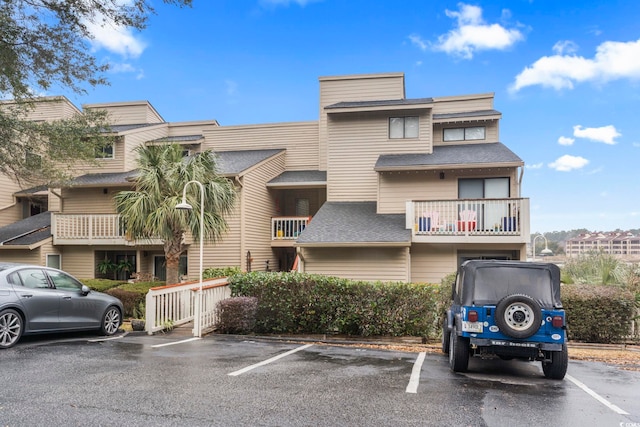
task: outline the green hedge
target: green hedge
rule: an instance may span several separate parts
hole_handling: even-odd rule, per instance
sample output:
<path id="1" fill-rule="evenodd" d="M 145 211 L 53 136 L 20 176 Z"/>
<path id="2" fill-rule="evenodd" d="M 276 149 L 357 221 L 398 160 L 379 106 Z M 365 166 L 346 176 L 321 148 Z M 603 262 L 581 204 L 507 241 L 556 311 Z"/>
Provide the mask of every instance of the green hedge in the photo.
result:
<path id="1" fill-rule="evenodd" d="M 441 286 L 431 284 L 383 283 L 358 282 L 332 277 L 294 273 L 276 273 L 254 272 L 230 277 L 230 284 L 233 296 L 249 296 L 258 298 L 258 307 L 256 315 L 256 333 L 279 333 L 342 334 L 368 336 L 378 335 L 435 337 L 439 332 Z"/>
<path id="2" fill-rule="evenodd" d="M 123 283 L 117 287 L 106 290 L 105 293 L 109 294 L 120 299 L 122 301 L 124 310 L 123 316 L 126 318 L 140 316 L 140 307 L 144 307 L 146 295 L 151 287 L 164 286 L 164 282 L 142 282 L 130 283 Z"/>
<path id="3" fill-rule="evenodd" d="M 615 286 L 602 286 L 578 284 L 564 284 L 561 290 L 561 298 L 567 314 L 567 333 L 570 340 L 597 343 L 609 343 L 622 341 L 630 334 L 631 324 L 636 313 L 636 303 L 634 294 L 622 288 Z"/>

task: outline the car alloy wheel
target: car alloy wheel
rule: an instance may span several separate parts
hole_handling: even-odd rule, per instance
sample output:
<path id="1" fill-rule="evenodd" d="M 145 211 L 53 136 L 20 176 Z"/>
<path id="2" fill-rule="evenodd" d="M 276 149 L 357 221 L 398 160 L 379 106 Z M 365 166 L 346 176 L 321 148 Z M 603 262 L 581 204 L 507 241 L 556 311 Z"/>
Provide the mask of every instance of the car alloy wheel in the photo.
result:
<path id="1" fill-rule="evenodd" d="M 121 323 L 121 317 L 120 312 L 117 308 L 112 306 L 108 308 L 104 315 L 101 328 L 101 332 L 105 335 L 109 336 L 115 334 L 118 330 Z"/>
<path id="2" fill-rule="evenodd" d="M 8 309 L 0 312 L 0 348 L 9 348 L 16 344 L 23 332 L 23 324 L 21 316 L 14 310 Z"/>

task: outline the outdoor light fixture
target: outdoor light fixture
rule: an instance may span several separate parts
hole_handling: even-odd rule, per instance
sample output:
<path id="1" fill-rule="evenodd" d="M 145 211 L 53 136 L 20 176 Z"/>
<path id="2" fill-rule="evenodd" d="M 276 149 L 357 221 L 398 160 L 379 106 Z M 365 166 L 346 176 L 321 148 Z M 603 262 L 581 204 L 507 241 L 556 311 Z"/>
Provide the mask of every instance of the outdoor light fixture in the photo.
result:
<path id="1" fill-rule="evenodd" d="M 534 237 L 532 247 L 533 261 L 535 261 L 535 243 L 538 238 L 541 237 L 544 239 L 545 243 L 545 249 L 543 249 L 540 253 L 540 254 L 545 256 L 549 255 L 553 255 L 553 253 L 548 247 L 548 243 L 547 239 L 543 234 L 539 234 Z"/>
<path id="2" fill-rule="evenodd" d="M 199 287 L 194 319 L 194 334 L 198 337 L 202 337 L 202 316 L 203 284 L 203 254 L 204 232 L 204 189 L 203 184 L 198 181 L 193 180 L 186 183 L 183 189 L 183 194 L 181 203 L 178 204 L 174 207 L 179 210 L 192 210 L 193 206 L 186 202 L 186 191 L 189 184 L 197 184 L 200 191 L 200 236 L 199 259 Z"/>

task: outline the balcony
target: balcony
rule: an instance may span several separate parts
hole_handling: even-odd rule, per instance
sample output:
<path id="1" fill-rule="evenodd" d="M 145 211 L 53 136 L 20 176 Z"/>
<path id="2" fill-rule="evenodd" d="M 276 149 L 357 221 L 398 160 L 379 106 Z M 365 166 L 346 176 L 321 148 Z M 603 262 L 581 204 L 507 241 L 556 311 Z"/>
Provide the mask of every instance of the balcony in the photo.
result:
<path id="1" fill-rule="evenodd" d="M 121 220 L 119 214 L 66 214 L 54 213 L 52 223 L 52 232 L 54 245 L 124 245 L 128 246 L 145 245 L 159 245 L 163 243 L 158 239 L 143 239 L 135 240 L 128 237 Z"/>
<path id="2" fill-rule="evenodd" d="M 271 247 L 292 247 L 300 232 L 305 229 L 312 217 L 295 217 L 274 217 L 271 221 Z"/>
<path id="3" fill-rule="evenodd" d="M 436 243 L 527 243 L 530 237 L 529 222 L 529 199 L 515 198 L 508 199 L 470 199 L 427 201 L 407 201 L 406 206 L 406 227 L 412 230 L 413 242 Z"/>

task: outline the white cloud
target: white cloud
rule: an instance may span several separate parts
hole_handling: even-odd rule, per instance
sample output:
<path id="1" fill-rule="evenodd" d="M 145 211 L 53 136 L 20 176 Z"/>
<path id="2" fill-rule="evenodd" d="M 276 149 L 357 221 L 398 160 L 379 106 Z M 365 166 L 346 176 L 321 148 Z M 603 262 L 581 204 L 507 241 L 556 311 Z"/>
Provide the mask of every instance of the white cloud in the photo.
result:
<path id="1" fill-rule="evenodd" d="M 137 68 L 132 65 L 128 63 L 111 63 L 110 66 L 109 71 L 113 73 L 136 73 L 136 80 L 140 80 L 145 77 L 143 69 Z"/>
<path id="2" fill-rule="evenodd" d="M 636 142 L 632 143 L 632 146 L 638 148 L 640 148 L 640 142 Z"/>
<path id="3" fill-rule="evenodd" d="M 428 45 L 419 35 L 413 34 L 408 37 L 412 44 L 418 47 L 421 51 L 426 51 Z"/>
<path id="4" fill-rule="evenodd" d="M 556 55 L 571 54 L 575 53 L 577 50 L 577 46 L 574 42 L 565 40 L 566 41 L 559 41 L 553 46 L 553 50 Z"/>
<path id="5" fill-rule="evenodd" d="M 567 137 L 562 136 L 558 138 L 558 142 L 560 145 L 569 146 L 573 145 L 573 144 L 575 141 L 575 139 Z"/>
<path id="6" fill-rule="evenodd" d="M 135 37 L 130 29 L 110 23 L 103 22 L 102 24 L 94 23 L 86 23 L 87 26 L 94 38 L 90 40 L 91 45 L 94 50 L 104 49 L 110 52 L 119 54 L 124 57 L 129 57 L 136 58 L 140 56 L 146 47 L 146 44 L 139 39 Z"/>
<path id="7" fill-rule="evenodd" d="M 549 167 L 558 171 L 566 172 L 581 168 L 587 165 L 590 162 L 586 159 L 578 156 L 565 155 L 560 157 L 553 162 L 548 165 Z"/>
<path id="8" fill-rule="evenodd" d="M 518 74 L 510 88 L 510 92 L 516 92 L 527 86 L 540 85 L 558 90 L 565 89 L 573 89 L 575 83 L 579 83 L 591 81 L 600 82 L 606 82 L 619 79 L 640 79 L 640 40 L 635 41 L 623 42 L 606 41 L 597 47 L 595 56 L 591 59 L 573 54 L 574 45 L 570 45 L 565 41 L 557 43 L 554 47 L 555 55 L 542 57 Z"/>
<path id="9" fill-rule="evenodd" d="M 574 136 L 576 137 L 588 139 L 597 142 L 601 142 L 610 145 L 614 145 L 618 142 L 614 139 L 621 136 L 622 136 L 616 129 L 613 125 L 610 125 L 597 128 L 584 128 L 580 125 L 573 126 L 574 132 Z"/>
<path id="10" fill-rule="evenodd" d="M 531 169 L 540 169 L 542 168 L 544 164 L 541 162 L 542 163 L 538 163 L 529 165 L 525 165 L 526 168 Z"/>
<path id="11" fill-rule="evenodd" d="M 504 50 L 523 39 L 522 33 L 515 29 L 508 29 L 499 24 L 487 24 L 482 17 L 482 9 L 476 6 L 459 3 L 459 11 L 444 11 L 448 17 L 457 20 L 457 27 L 445 34 L 438 37 L 438 41 L 433 49 L 460 56 L 466 59 L 471 59 L 476 51 L 485 50 Z M 503 17 L 509 16 L 508 10 L 502 12 Z"/>

